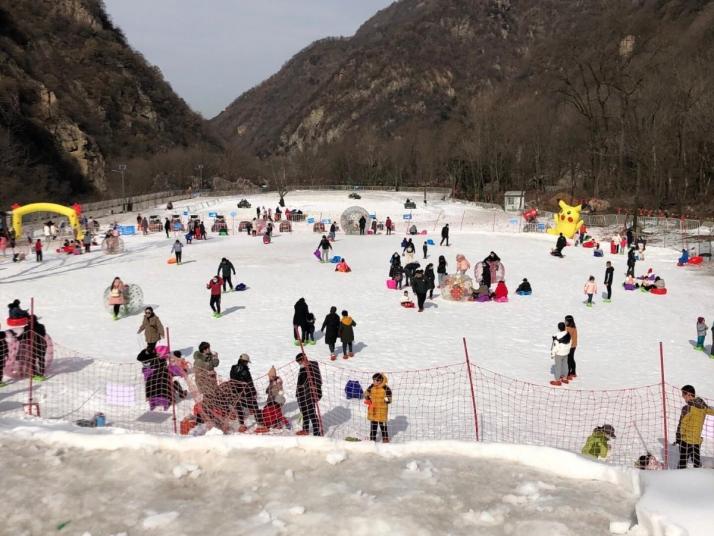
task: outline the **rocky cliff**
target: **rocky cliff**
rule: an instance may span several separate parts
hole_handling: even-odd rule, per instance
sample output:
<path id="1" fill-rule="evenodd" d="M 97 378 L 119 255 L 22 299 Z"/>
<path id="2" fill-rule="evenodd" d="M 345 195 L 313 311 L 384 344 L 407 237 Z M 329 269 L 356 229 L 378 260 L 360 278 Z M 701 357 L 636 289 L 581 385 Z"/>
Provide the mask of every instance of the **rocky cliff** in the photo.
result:
<path id="1" fill-rule="evenodd" d="M 148 64 L 140 54 L 129 47 L 122 33 L 110 23 L 101 0 L 0 0 L 0 183 L 0 197 L 3 202 L 28 200 L 40 196 L 69 200 L 72 196 L 104 192 L 108 186 L 110 166 L 122 158 L 142 156 L 177 147 L 194 145 L 205 140 L 203 120 L 174 93 L 157 68 Z"/>

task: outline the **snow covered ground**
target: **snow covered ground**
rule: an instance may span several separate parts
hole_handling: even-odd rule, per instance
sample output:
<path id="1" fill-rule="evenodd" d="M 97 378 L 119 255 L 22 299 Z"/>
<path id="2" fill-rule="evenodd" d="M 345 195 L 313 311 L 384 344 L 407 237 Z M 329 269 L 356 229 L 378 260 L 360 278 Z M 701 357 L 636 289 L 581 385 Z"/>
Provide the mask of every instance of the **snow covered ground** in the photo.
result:
<path id="1" fill-rule="evenodd" d="M 291 322 L 294 301 L 304 296 L 320 323 L 331 305 L 348 310 L 356 322 L 356 356 L 345 363 L 341 358 L 333 366 L 371 372 L 413 370 L 464 362 L 462 336 L 467 338 L 472 362 L 498 373 L 543 386 L 550 378 L 550 336 L 566 313 L 574 315 L 579 328 L 578 380 L 566 388 L 599 391 L 659 383 L 659 341 L 664 341 L 666 380 L 674 386 L 692 382 L 703 396 L 714 396 L 713 360 L 693 350 L 696 316 L 705 316 L 711 325 L 712 277 L 699 270 L 675 267 L 676 252 L 666 249 L 648 248 L 646 261 L 638 263 L 637 276 L 650 267 L 666 280 L 669 294 L 663 297 L 623 291 L 619 285 L 625 270 L 625 256 L 592 257 L 592 251 L 567 247 L 564 260 L 547 255 L 555 240 L 550 235 L 517 234 L 518 224 L 491 211 L 434 198 L 414 211 L 403 210 L 404 193 L 360 192 L 362 200 L 347 199 L 347 192 L 289 192 L 286 202 L 316 218 L 338 218 L 344 209 L 357 203 L 383 220 L 389 214 L 400 227 L 395 236 L 345 236 L 338 232 L 334 253 L 346 258 L 353 270 L 350 274 L 334 273 L 332 265 L 320 265 L 311 254 L 320 239 L 308 223 L 295 223 L 293 233 L 277 233 L 271 245 L 243 234 L 196 242 L 184 249 L 184 266 L 167 265 L 172 240 L 162 234 L 126 237 L 127 253 L 109 257 L 98 251 L 81 257 L 47 253 L 45 262 L 0 263 L 0 303 L 35 298 L 37 313 L 56 342 L 94 360 L 81 366 L 101 367 L 103 362 L 133 363 L 144 339 L 136 334 L 140 316 L 112 321 L 102 305 L 102 294 L 115 275 L 142 287 L 146 300 L 171 330 L 172 348 L 190 352 L 206 339 L 221 356 L 219 371 L 224 377 L 242 352 L 250 354 L 254 377 L 294 359 Z M 251 439 L 212 437 L 209 456 L 162 453 L 169 440 L 143 436 L 141 454 L 82 453 L 68 447 L 65 455 L 32 450 L 33 465 L 58 475 L 57 485 L 86 471 L 112 479 L 92 482 L 92 497 L 67 495 L 47 508 L 58 512 L 56 518 L 39 520 L 36 527 L 21 515 L 16 522 L 28 534 L 41 533 L 62 517 L 59 512 L 83 510 L 82 501 L 96 501 L 87 514 L 68 525 L 72 534 L 94 529 L 94 534 L 135 533 L 147 516 L 140 504 L 158 513 L 175 511 L 186 535 L 195 520 L 195 500 L 207 501 L 215 523 L 240 519 L 245 533 L 299 533 L 329 515 L 336 500 L 354 515 L 346 517 L 345 534 L 370 530 L 370 525 L 351 521 L 361 515 L 358 505 L 370 502 L 385 532 L 399 533 L 400 527 L 437 532 L 499 534 L 606 534 L 608 519 L 619 519 L 632 509 L 635 499 L 623 497 L 588 509 L 594 532 L 587 532 L 558 505 L 577 491 L 550 490 L 554 477 L 494 462 L 482 463 L 454 457 L 447 443 L 435 444 L 426 458 L 411 454 L 387 464 L 396 449 L 420 449 L 419 444 L 392 445 L 373 454 L 372 446 L 311 442 L 323 449 L 350 451 L 345 461 L 334 467 L 318 455 L 285 438 L 269 438 L 295 450 L 289 460 L 255 442 L 239 453 L 264 470 L 249 474 L 238 492 L 230 486 L 243 464 L 234 468 L 222 445 Z M 464 253 L 473 265 L 493 250 L 502 258 L 510 291 L 526 276 L 534 287 L 533 297 L 512 296 L 508 304 L 453 303 L 440 298 L 438 289 L 422 314 L 398 307 L 398 293 L 385 289 L 389 256 L 397 250 L 406 227 L 401 215 L 410 211 L 417 226 L 430 232 L 415 241 L 419 254 L 423 240 L 430 237 L 438 244 L 441 225 L 451 223 L 451 247 L 430 247 L 428 263 L 444 254 L 453 272 L 456 253 Z M 205 286 L 223 256 L 231 259 L 248 291 L 223 295 L 224 318 L 212 319 Z M 613 303 L 584 308 L 582 288 L 590 273 L 601 283 L 608 258 L 616 268 Z M 208 211 L 237 212 L 236 222 L 254 217 L 255 209 L 236 209 L 236 199 L 200 200 L 175 203 L 174 213 L 187 209 L 208 219 Z M 137 506 L 115 514 L 109 507 L 130 499 L 116 482 L 128 471 L 141 483 L 132 489 Z M 198 478 L 182 477 L 180 489 L 173 488 L 172 466 L 195 462 L 204 474 Z M 326 482 L 333 499 L 320 497 L 289 504 L 283 499 Z M 411 490 L 414 508 L 405 512 L 397 494 L 371 492 L 370 484 Z M 0 439 L 16 457 L 32 447 L 15 432 Z M 307 348 L 310 355 L 324 363 L 330 353 L 322 340 Z M 254 205 L 276 206 L 275 194 L 247 197 Z M 499 486 L 503 487 L 476 498 L 470 488 Z M 291 483 L 285 473 L 288 469 L 313 480 Z M 465 483 L 446 476 L 469 471 L 476 476 Z M 516 447 L 467 445 L 469 449 L 491 448 L 490 454 Z M 0 416 L 18 407 L 0 399 Z M 23 473 L 0 471 L 0 479 L 21 478 Z M 459 498 L 428 507 L 434 496 Z M 518 492 L 521 481 L 547 483 L 546 487 L 527 486 Z M 214 472 L 214 489 L 202 480 L 208 471 Z M 13 384 L 4 391 L 22 394 L 24 386 Z M 305 507 L 305 515 L 286 511 L 293 506 Z M 233 503 L 210 502 L 214 493 Z M 193 438 L 183 444 L 204 446 L 201 439 Z M 541 518 L 530 514 L 541 508 L 548 514 Z M 431 525 L 424 511 L 436 511 Z M 331 474 L 350 466 L 349 475 Z M 145 214 L 169 215 L 162 208 Z M 86 400 L 72 393 L 79 407 Z M 161 524 L 171 515 L 147 522 Z M 135 223 L 134 214 L 119 223 Z M 290 465 L 296 458 L 307 466 Z M 660 500 L 655 513 L 665 511 Z M 395 405 L 404 393 L 395 392 Z M 417 471 L 406 467 L 415 460 Z M 586 485 L 574 480 L 574 489 Z M 510 494 L 516 503 L 502 500 Z M 127 365 L 137 375 L 140 368 Z"/>

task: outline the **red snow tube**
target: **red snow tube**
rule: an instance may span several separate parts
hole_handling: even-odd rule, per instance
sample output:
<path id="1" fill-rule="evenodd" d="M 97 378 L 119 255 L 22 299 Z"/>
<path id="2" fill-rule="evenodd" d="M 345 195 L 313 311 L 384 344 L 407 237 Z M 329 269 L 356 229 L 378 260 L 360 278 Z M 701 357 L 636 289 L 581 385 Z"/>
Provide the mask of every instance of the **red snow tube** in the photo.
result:
<path id="1" fill-rule="evenodd" d="M 701 256 L 693 256 L 695 257 L 691 257 L 687 262 L 688 264 L 697 265 L 702 263 L 703 261 L 703 257 Z"/>
<path id="2" fill-rule="evenodd" d="M 583 248 L 594 248 L 595 242 L 593 241 L 586 241 L 588 242 L 584 242 L 582 245 Z"/>
<path id="3" fill-rule="evenodd" d="M 6 322 L 9 327 L 23 327 L 27 325 L 29 319 L 27 317 L 24 317 L 20 318 L 7 318 Z"/>
<path id="4" fill-rule="evenodd" d="M 667 289 L 665 288 L 654 288 L 650 290 L 650 294 L 663 295 L 667 294 Z"/>

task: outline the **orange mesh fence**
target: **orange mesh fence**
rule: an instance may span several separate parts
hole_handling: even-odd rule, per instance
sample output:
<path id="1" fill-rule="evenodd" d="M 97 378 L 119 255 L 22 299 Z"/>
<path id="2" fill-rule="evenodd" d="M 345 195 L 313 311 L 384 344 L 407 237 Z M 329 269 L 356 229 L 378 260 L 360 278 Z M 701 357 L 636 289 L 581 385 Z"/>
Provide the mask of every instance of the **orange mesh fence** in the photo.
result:
<path id="1" fill-rule="evenodd" d="M 185 361 L 162 357 L 139 363 L 116 364 L 80 354 L 54 342 L 46 380 L 32 383 L 32 400 L 39 405 L 41 418 L 74 422 L 83 426 L 106 425 L 159 434 L 198 434 L 213 426 L 229 433 L 244 431 L 282 435 L 304 430 L 334 438 L 365 440 L 370 439 L 370 420 L 384 421 L 389 439 L 396 442 L 412 440 L 451 440 L 482 441 L 549 446 L 579 453 L 596 427 L 613 426 L 615 437 L 609 441 L 606 462 L 631 466 L 638 457 L 648 452 L 663 461 L 665 445 L 665 421 L 669 444 L 674 443 L 683 401 L 678 387 L 660 384 L 620 390 L 581 390 L 538 385 L 511 378 L 472 364 L 469 376 L 466 362 L 422 370 L 384 372 L 391 396 L 388 404 L 372 399 L 372 410 L 365 402 L 365 394 L 372 383 L 373 371 L 353 370 L 331 362 L 311 362 L 311 380 L 295 361 L 279 367 L 274 374 L 257 376 L 250 382 L 225 379 L 212 372 L 192 369 Z M 31 386 L 27 375 L 8 380 L 8 384 L 0 391 L 0 416 L 24 416 Z M 702 458 L 714 458 L 714 418 L 707 417 L 703 430 Z M 678 455 L 677 447 L 669 447 L 670 466 L 676 466 Z"/>

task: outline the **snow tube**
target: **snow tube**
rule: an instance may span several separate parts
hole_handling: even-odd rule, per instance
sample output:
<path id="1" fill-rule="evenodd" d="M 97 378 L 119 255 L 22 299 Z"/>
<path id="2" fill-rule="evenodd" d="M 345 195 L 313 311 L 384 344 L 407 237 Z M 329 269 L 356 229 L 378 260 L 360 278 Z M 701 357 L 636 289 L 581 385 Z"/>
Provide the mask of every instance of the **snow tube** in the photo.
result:
<path id="1" fill-rule="evenodd" d="M 593 241 L 587 241 L 583 243 L 582 242 L 582 247 L 585 248 L 594 248 L 595 244 L 595 242 Z"/>
<path id="2" fill-rule="evenodd" d="M 20 318 L 7 318 L 6 322 L 9 327 L 23 327 L 27 325 L 29 318 L 27 317 L 24 317 Z"/>
<path id="3" fill-rule="evenodd" d="M 363 389 L 360 384 L 358 380 L 348 380 L 345 387 L 345 393 L 347 399 L 361 399 L 364 393 Z"/>
<path id="4" fill-rule="evenodd" d="M 687 264 L 697 265 L 702 263 L 703 261 L 703 257 L 699 256 L 695 256 L 688 259 Z"/>
<path id="5" fill-rule="evenodd" d="M 649 292 L 652 294 L 660 295 L 664 295 L 667 294 L 667 289 L 665 288 L 652 288 Z"/>
<path id="6" fill-rule="evenodd" d="M 177 262 L 176 258 L 174 257 L 172 257 L 166 260 L 167 264 L 176 264 Z"/>
<path id="7" fill-rule="evenodd" d="M 387 281 L 386 279 L 386 285 L 388 289 L 397 289 L 397 281 L 392 279 L 388 279 Z"/>
<path id="8" fill-rule="evenodd" d="M 234 288 L 235 291 L 243 291 L 247 289 L 247 286 L 243 283 L 238 283 Z"/>
<path id="9" fill-rule="evenodd" d="M 532 291 L 517 291 L 516 294 L 523 296 L 530 296 L 532 293 Z"/>
<path id="10" fill-rule="evenodd" d="M 412 301 L 408 302 L 404 302 L 400 303 L 401 306 L 405 308 L 414 308 L 415 306 L 414 302 L 410 302 Z"/>
<path id="11" fill-rule="evenodd" d="M 637 287 L 633 284 L 623 284 L 624 289 L 628 291 L 634 291 L 636 288 Z"/>

